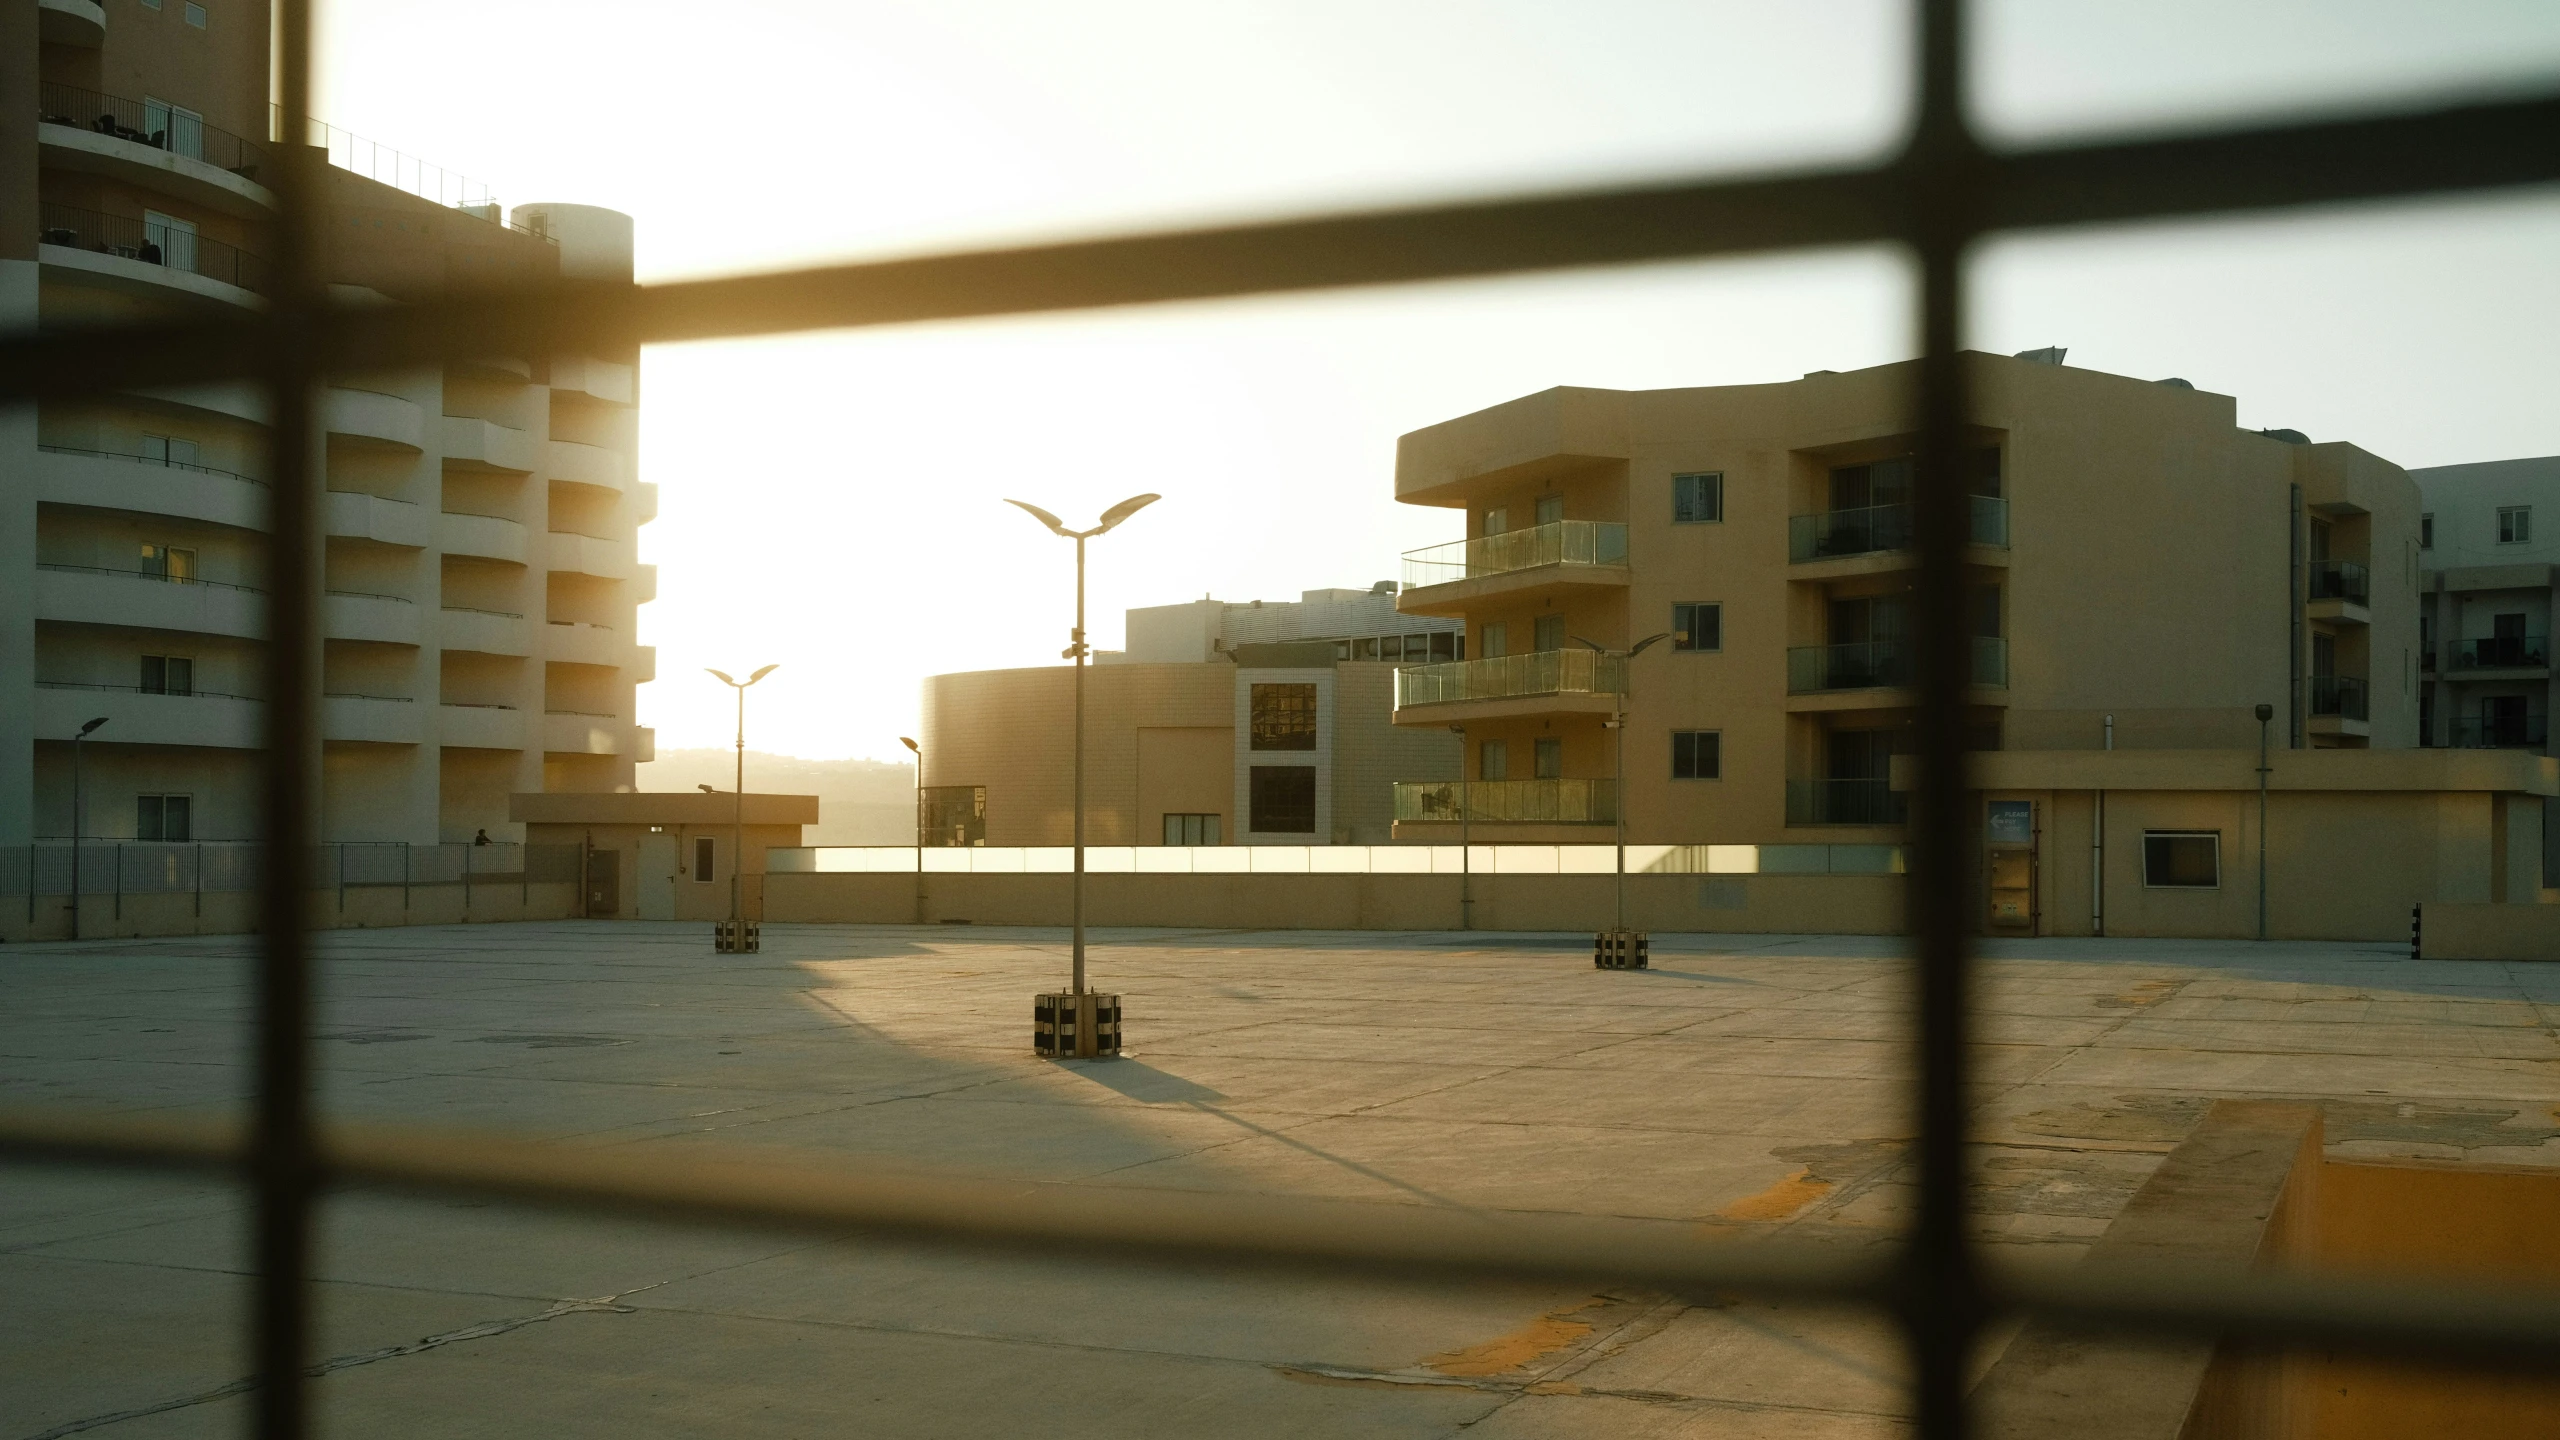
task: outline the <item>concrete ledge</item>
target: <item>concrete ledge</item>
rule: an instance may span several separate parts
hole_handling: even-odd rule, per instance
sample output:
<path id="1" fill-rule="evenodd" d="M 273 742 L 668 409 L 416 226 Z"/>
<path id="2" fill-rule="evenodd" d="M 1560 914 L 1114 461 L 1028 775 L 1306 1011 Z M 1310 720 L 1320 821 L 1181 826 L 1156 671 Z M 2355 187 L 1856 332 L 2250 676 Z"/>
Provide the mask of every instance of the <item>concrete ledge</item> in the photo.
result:
<path id="1" fill-rule="evenodd" d="M 2560 905 L 2453 903 L 2424 903 L 2420 908 L 2418 949 L 2420 958 L 2433 960 L 2560 961 Z"/>

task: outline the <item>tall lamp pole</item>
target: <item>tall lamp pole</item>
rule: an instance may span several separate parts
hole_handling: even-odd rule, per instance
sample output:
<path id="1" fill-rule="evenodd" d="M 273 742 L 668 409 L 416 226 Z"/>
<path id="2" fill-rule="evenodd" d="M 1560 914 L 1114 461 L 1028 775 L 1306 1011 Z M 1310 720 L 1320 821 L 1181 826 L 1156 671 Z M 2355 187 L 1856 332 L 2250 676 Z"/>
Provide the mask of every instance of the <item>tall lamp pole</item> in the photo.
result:
<path id="1" fill-rule="evenodd" d="M 74 787 L 72 799 L 71 896 L 71 939 L 81 939 L 81 840 L 83 832 L 83 787 L 82 744 L 89 735 L 107 722 L 109 717 L 98 717 L 87 721 L 73 737 L 74 767 Z M 30 894 L 34 894 L 31 864 Z"/>
<path id="2" fill-rule="evenodd" d="M 1667 631 L 1644 638 L 1623 651 L 1612 651 L 1583 637 L 1575 637 L 1577 643 L 1603 657 L 1618 659 L 1625 665 L 1613 694 L 1613 715 L 1610 724 L 1615 736 L 1615 747 L 1612 807 L 1615 824 L 1616 863 L 1615 930 L 1625 932 L 1625 871 L 1624 732 L 1626 691 L 1630 676 L 1632 659 L 1653 645 L 1669 637 Z"/>
<path id="3" fill-rule="evenodd" d="M 778 664 L 769 664 L 752 673 L 745 681 L 738 681 L 723 671 L 707 668 L 707 672 L 736 691 L 737 702 L 736 758 L 733 838 L 731 923 L 735 924 L 744 920 L 742 889 L 744 851 L 743 838 L 743 797 L 744 707 L 746 691 L 778 668 Z"/>
<path id="4" fill-rule="evenodd" d="M 923 759 L 920 746 L 914 738 L 901 736 L 901 743 L 915 755 L 914 814 L 915 860 L 915 894 L 916 922 L 922 924 L 924 900 L 922 889 L 923 869 L 922 852 L 925 840 L 924 814 L 922 797 Z"/>
<path id="5" fill-rule="evenodd" d="M 1080 1019 L 1085 1009 L 1086 977 L 1084 907 L 1085 845 L 1085 667 L 1088 650 L 1085 628 L 1086 541 L 1111 530 L 1162 496 L 1150 492 L 1125 499 L 1104 512 L 1093 529 L 1071 532 L 1055 515 L 1020 500 L 1006 500 L 1040 521 L 1055 534 L 1076 542 L 1076 616 L 1070 645 L 1061 655 L 1074 661 L 1073 847 L 1074 851 L 1072 891 L 1072 990 Z M 1083 1057 L 1094 1053 L 1091 1026 L 1077 1025 L 1077 1053 Z"/>
<path id="6" fill-rule="evenodd" d="M 2260 762 L 2257 771 L 2259 782 L 2258 831 L 2258 888 L 2257 940 L 2268 940 L 2268 841 L 2267 837 L 2268 789 L 2270 773 L 2268 728 L 2273 712 L 2272 705 L 2261 703 L 2255 707 L 2255 715 L 2261 726 Z"/>

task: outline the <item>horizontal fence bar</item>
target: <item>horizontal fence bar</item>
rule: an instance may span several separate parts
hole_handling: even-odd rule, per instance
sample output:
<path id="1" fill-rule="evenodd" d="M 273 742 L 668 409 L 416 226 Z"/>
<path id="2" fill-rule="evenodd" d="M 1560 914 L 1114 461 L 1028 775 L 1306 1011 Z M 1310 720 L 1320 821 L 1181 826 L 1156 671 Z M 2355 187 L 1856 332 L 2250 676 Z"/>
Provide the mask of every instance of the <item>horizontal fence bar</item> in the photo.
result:
<path id="1" fill-rule="evenodd" d="M 1901 1275 L 1895 1252 L 1779 1240 L 1750 1241 L 1688 1222 L 1514 1214 L 1343 1200 L 1110 1188 L 920 1170 L 811 1166 L 693 1142 L 622 1154 L 479 1133 L 364 1124 L 323 1128 L 317 1161 L 325 1181 L 340 1187 L 483 1198 L 652 1219 L 887 1234 L 932 1244 L 1126 1262 L 1234 1264 L 1444 1282 L 1511 1280 L 1622 1283 L 1702 1302 L 1742 1293 L 1835 1305 L 1893 1305 Z M 2532 1369 L 2560 1364 L 2560 1292 L 2311 1271 L 2234 1270 L 2146 1260 L 2137 1267 L 1986 1261 L 1986 1299 L 1993 1310 L 2132 1335 L 2216 1337 L 2253 1343 L 2311 1345 L 2483 1369 Z M 61 1109 L 0 1111 L 0 1154 L 23 1161 L 241 1173 L 247 1158 L 235 1118 L 145 1118 Z"/>
<path id="2" fill-rule="evenodd" d="M 639 287 L 561 282 L 387 310 L 333 310 L 321 323 L 322 362 L 335 369 L 390 365 L 439 357 L 613 347 L 1487 276 L 1902 240 L 1912 171 L 1900 160 L 1885 165 L 1517 197 L 871 262 Z M 2560 97 L 2541 96 L 2374 117 L 2319 120 L 2193 136 L 2094 142 L 1979 156 L 1989 232 L 2257 212 L 2348 201 L 2427 196 L 2560 181 Z M 100 329 L 0 340 L 0 397 L 200 380 L 249 371 L 256 357 L 257 322 L 246 317 L 191 325 Z"/>

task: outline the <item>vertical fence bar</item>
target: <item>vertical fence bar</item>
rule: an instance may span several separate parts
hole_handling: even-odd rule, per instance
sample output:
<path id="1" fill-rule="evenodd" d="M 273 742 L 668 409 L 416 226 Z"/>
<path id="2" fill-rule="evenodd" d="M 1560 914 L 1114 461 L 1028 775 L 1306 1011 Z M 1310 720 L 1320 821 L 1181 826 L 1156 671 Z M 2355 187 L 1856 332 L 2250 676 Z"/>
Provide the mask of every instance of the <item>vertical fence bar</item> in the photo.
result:
<path id="1" fill-rule="evenodd" d="M 1970 1433 L 1965 1374 L 1981 1317 L 1966 1217 L 1965 1159 L 1970 882 L 1964 745 L 1970 650 L 1965 624 L 1963 563 L 1970 522 L 1961 459 L 1967 406 L 1961 357 L 1962 265 L 1980 219 L 1980 157 L 1963 115 L 1963 0 L 1922 0 L 1918 7 L 1918 121 L 1905 163 L 1907 238 L 1917 261 L 1920 362 L 1915 396 L 1919 434 L 1914 523 L 1918 568 L 1913 605 L 1917 647 L 1916 790 L 1911 819 L 1907 903 L 1916 986 L 1919 1204 L 1910 1246 L 1903 1317 L 1911 1346 L 1915 1416 L 1922 1440 L 1960 1440 Z"/>

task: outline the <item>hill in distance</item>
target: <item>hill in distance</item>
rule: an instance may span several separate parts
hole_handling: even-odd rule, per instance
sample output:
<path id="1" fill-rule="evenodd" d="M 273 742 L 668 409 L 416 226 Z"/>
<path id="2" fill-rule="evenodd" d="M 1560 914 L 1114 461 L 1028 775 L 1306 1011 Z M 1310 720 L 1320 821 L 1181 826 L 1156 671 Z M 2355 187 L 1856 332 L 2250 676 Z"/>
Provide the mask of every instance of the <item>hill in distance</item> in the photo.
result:
<path id="1" fill-rule="evenodd" d="M 745 755 L 745 786 L 750 793 L 814 794 L 820 798 L 820 821 L 802 832 L 809 845 L 907 845 L 913 843 L 915 773 L 911 764 L 860 759 L 813 760 L 750 750 Z M 685 792 L 705 783 L 724 793 L 732 790 L 737 752 L 726 748 L 658 750 L 656 760 L 636 766 L 636 786 L 643 792 Z"/>

